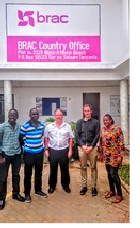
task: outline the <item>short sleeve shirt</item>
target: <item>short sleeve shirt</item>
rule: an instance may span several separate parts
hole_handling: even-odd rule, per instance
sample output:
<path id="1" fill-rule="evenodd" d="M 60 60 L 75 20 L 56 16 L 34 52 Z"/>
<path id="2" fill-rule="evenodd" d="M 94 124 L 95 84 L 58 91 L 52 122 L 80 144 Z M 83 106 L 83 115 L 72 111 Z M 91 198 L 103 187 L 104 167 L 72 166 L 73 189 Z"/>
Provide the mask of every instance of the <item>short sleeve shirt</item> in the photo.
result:
<path id="1" fill-rule="evenodd" d="M 22 125 L 21 128 L 20 133 L 21 135 L 24 139 L 24 152 L 29 153 L 35 154 L 43 152 L 44 148 L 43 142 L 43 138 L 45 126 L 43 122 L 38 121 L 38 126 L 36 127 L 32 125 L 30 121 L 28 121 Z"/>
<path id="2" fill-rule="evenodd" d="M 48 146 L 55 150 L 59 150 L 66 149 L 69 145 L 69 140 L 70 138 L 74 138 L 74 135 L 72 131 L 71 126 L 67 123 L 63 122 L 61 126 L 58 128 L 55 123 L 56 122 L 49 124 L 46 126 L 44 135 L 47 139 L 48 137 Z"/>

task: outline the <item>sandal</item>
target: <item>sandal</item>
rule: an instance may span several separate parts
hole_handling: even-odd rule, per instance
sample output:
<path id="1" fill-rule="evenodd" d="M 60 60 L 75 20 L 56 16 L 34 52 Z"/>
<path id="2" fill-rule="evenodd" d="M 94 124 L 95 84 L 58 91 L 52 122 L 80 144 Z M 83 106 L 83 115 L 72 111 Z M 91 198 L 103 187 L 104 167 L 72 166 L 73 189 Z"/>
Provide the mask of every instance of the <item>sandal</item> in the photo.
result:
<path id="1" fill-rule="evenodd" d="M 116 197 L 113 201 L 112 199 L 112 203 L 120 203 L 123 199 L 123 197 L 121 196 L 116 196 Z"/>
<path id="2" fill-rule="evenodd" d="M 105 198 L 109 198 L 113 196 L 116 196 L 116 193 L 111 191 L 108 191 L 105 196 Z"/>

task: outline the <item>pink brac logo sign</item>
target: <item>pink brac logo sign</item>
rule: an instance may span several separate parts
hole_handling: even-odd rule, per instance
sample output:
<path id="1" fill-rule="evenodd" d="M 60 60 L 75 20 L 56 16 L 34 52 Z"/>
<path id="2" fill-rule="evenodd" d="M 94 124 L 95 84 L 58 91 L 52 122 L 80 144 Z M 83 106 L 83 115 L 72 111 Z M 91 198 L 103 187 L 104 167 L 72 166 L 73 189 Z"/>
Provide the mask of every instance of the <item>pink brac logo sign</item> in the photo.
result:
<path id="1" fill-rule="evenodd" d="M 66 23 L 70 22 L 68 20 L 69 16 L 64 14 L 60 15 L 48 15 L 40 14 L 40 12 L 38 11 L 26 11 L 24 12 L 20 10 L 18 10 L 18 17 L 20 21 L 19 20 L 18 26 L 27 26 L 27 25 L 35 27 L 36 24 L 49 23 L 54 23 L 52 24 L 61 23 Z"/>
<path id="2" fill-rule="evenodd" d="M 18 10 L 18 18 L 20 19 L 20 23 L 19 21 L 18 26 L 25 26 L 29 24 L 29 25 L 34 27 L 35 25 L 35 20 L 32 16 L 34 15 L 34 11 L 25 11 L 24 13 L 20 10 Z"/>

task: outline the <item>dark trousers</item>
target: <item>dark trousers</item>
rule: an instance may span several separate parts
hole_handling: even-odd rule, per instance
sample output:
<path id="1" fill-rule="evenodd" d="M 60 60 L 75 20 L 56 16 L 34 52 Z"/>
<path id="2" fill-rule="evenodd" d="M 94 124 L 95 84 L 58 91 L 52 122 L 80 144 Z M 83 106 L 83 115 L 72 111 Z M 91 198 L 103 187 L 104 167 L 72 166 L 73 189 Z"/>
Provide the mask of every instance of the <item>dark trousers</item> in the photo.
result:
<path id="1" fill-rule="evenodd" d="M 69 165 L 69 161 L 68 154 L 69 148 L 61 150 L 56 150 L 50 149 L 50 188 L 54 188 L 55 189 L 57 182 L 57 176 L 58 168 L 58 164 L 60 165 L 61 179 L 61 184 L 64 189 L 69 187 L 70 182 Z"/>
<path id="2" fill-rule="evenodd" d="M 20 191 L 20 176 L 19 172 L 20 174 L 21 160 L 21 154 L 16 154 L 12 156 L 10 156 L 6 155 L 3 151 L 3 157 L 5 157 L 6 161 L 5 168 L 6 172 L 5 173 L 6 177 L 5 178 L 6 182 L 5 180 L 5 191 L 7 195 L 7 180 L 9 169 L 10 164 L 11 164 L 12 172 L 12 189 L 13 189 L 12 191 L 13 195 L 18 195 Z"/>
<path id="3" fill-rule="evenodd" d="M 113 167 L 108 164 L 107 163 L 106 167 L 108 178 L 110 189 L 110 191 L 115 192 L 115 187 L 117 190 L 117 192 L 118 196 L 122 196 L 121 182 L 119 177 L 118 172 L 119 166 L 117 167 Z"/>
<path id="4" fill-rule="evenodd" d="M 31 181 L 32 171 L 33 165 L 35 168 L 35 180 L 34 184 L 35 192 L 43 190 L 42 189 L 42 178 L 43 162 L 43 152 L 41 153 L 36 154 L 28 153 L 25 152 L 24 155 L 24 186 L 24 191 L 25 195 L 30 195 L 31 187 Z"/>
<path id="5" fill-rule="evenodd" d="M 0 154 L 0 201 L 5 201 L 6 195 L 6 188 L 7 184 L 6 175 L 6 162 L 1 155 L 1 152 Z M 0 205 L 0 210 L 1 208 L 1 203 Z"/>

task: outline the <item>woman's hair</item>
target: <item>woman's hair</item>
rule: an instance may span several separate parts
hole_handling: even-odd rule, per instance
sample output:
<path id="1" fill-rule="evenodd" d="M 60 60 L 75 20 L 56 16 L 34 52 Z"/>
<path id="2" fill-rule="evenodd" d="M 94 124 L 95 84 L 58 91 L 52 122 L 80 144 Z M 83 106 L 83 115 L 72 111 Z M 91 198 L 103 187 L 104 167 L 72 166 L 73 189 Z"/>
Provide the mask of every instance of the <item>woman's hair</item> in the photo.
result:
<path id="1" fill-rule="evenodd" d="M 115 123 L 114 122 L 110 114 L 107 114 L 103 117 L 107 117 L 111 120 L 111 124 Z"/>

